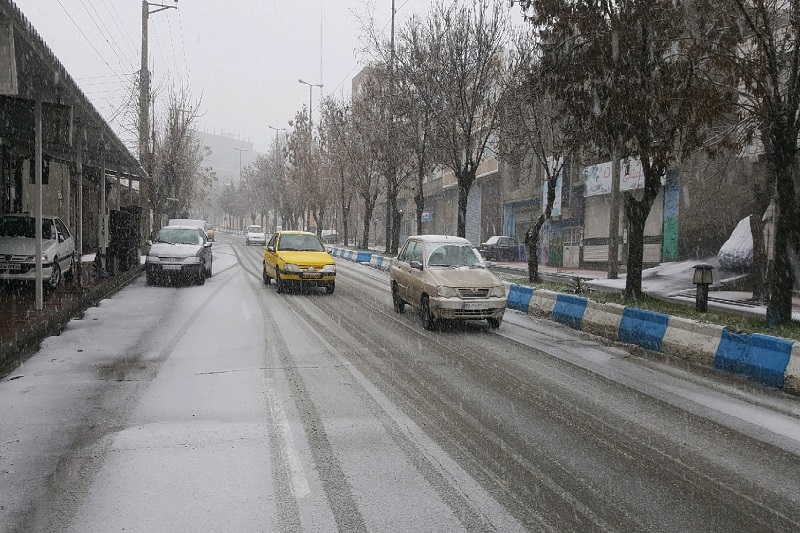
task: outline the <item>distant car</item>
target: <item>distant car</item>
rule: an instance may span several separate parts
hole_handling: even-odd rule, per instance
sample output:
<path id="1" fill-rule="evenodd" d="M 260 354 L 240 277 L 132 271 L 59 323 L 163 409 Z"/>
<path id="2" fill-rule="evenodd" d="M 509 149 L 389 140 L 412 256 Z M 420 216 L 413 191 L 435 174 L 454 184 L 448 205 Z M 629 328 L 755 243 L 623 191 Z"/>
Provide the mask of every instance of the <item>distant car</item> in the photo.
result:
<path id="1" fill-rule="evenodd" d="M 519 261 L 519 247 L 518 243 L 514 238 L 506 236 L 492 236 L 485 242 L 480 244 L 479 251 L 486 260 L 497 261 Z"/>
<path id="2" fill-rule="evenodd" d="M 257 225 L 249 225 L 246 231 L 246 245 L 257 244 L 266 245 L 266 235 L 264 230 L 261 226 Z"/>
<path id="3" fill-rule="evenodd" d="M 317 235 L 309 232 L 291 231 L 279 231 L 272 235 L 264 251 L 262 276 L 264 284 L 269 285 L 271 280 L 275 279 L 275 288 L 278 293 L 282 293 L 289 287 L 324 287 L 328 294 L 333 294 L 335 289 L 336 267 L 333 259 Z"/>
<path id="4" fill-rule="evenodd" d="M 425 329 L 432 330 L 438 320 L 486 320 L 493 329 L 501 325 L 507 302 L 505 287 L 500 279 L 484 266 L 484 262 L 471 243 L 466 239 L 452 236 L 432 235 L 411 236 L 406 240 L 390 271 L 390 284 L 394 310 L 398 313 L 402 313 L 406 304 L 417 307 L 421 312 Z"/>
<path id="5" fill-rule="evenodd" d="M 208 240 L 213 242 L 215 239 L 215 228 L 210 224 L 206 223 L 205 226 L 205 230 L 208 237 Z"/>
<path id="6" fill-rule="evenodd" d="M 168 226 L 161 228 L 154 241 L 147 241 L 150 248 L 147 255 L 145 264 L 146 280 L 149 285 L 159 281 L 169 281 L 180 278 L 194 281 L 200 285 L 204 284 L 206 279 L 211 277 L 213 273 L 212 243 L 208 241 L 205 231 L 201 228 L 190 226 Z"/>
<path id="7" fill-rule="evenodd" d="M 0 280 L 13 280 L 36 281 L 36 218 L 29 214 L 8 214 L 0 218 Z M 71 280 L 74 274 L 76 255 L 75 241 L 63 221 L 55 216 L 42 216 L 42 275 L 45 287 L 52 290 L 58 287 L 63 279 Z"/>

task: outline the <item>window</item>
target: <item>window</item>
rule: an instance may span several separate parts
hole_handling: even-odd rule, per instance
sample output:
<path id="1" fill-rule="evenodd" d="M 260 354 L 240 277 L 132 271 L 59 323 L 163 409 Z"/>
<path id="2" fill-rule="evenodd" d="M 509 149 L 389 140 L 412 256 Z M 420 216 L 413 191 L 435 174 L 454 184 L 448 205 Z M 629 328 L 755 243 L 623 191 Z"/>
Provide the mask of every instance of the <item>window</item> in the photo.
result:
<path id="1" fill-rule="evenodd" d="M 46 186 L 49 182 L 49 161 L 47 158 L 43 158 L 42 163 L 42 184 Z M 36 184 L 35 177 L 35 161 L 33 157 L 28 160 L 29 164 L 29 184 Z"/>
<path id="2" fill-rule="evenodd" d="M 422 244 L 418 241 L 411 241 L 409 244 L 409 249 L 407 253 L 408 258 L 408 262 L 417 261 L 422 263 L 422 256 L 423 248 Z"/>
<path id="3" fill-rule="evenodd" d="M 448 244 L 436 247 L 432 252 L 428 261 L 429 266 L 461 267 L 468 266 L 473 266 L 480 264 L 481 260 L 475 252 L 474 248 L 470 245 L 465 244 L 461 245 Z"/>
<path id="4" fill-rule="evenodd" d="M 57 228 L 59 232 L 63 237 L 65 239 L 66 239 L 70 237 L 70 233 L 65 225 L 61 220 L 62 219 L 55 219 L 55 221 Z"/>

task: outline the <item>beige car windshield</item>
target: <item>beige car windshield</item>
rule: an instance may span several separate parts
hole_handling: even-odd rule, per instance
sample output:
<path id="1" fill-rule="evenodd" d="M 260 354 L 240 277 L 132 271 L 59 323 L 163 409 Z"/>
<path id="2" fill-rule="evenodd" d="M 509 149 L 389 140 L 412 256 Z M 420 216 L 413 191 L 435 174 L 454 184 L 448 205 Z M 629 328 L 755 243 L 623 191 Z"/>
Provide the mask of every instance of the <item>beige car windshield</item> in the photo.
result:
<path id="1" fill-rule="evenodd" d="M 481 261 L 471 245 L 459 245 L 447 244 L 436 247 L 431 253 L 428 259 L 428 266 L 457 267 L 470 267 L 483 265 Z"/>

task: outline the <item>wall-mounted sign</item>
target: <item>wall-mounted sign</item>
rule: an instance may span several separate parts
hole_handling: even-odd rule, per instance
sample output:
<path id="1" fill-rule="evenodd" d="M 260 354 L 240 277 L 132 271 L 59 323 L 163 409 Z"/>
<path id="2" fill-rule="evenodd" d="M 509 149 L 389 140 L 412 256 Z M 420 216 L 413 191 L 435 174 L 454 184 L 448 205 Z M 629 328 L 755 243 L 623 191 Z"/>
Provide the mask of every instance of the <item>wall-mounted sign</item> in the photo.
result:
<path id="1" fill-rule="evenodd" d="M 608 162 L 585 167 L 583 171 L 585 183 L 585 191 L 584 196 L 588 197 L 597 195 L 610 194 L 612 186 L 612 162 Z"/>

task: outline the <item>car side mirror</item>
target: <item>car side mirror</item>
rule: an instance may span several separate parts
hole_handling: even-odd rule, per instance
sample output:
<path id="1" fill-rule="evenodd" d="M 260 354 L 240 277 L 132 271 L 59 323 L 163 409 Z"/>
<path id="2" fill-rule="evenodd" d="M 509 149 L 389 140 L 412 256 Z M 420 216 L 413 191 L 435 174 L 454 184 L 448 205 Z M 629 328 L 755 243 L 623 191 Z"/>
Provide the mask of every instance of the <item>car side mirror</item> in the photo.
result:
<path id="1" fill-rule="evenodd" d="M 146 242 L 146 243 L 148 246 L 152 246 L 153 242 L 152 240 L 148 239 Z"/>
<path id="2" fill-rule="evenodd" d="M 490 268 L 494 266 L 494 262 L 490 261 L 483 261 L 483 266 L 486 268 Z"/>
<path id="3" fill-rule="evenodd" d="M 417 269 L 421 271 L 423 270 L 423 266 L 421 262 L 414 260 L 410 263 L 411 268 Z"/>
<path id="4" fill-rule="evenodd" d="M 206 242 L 205 244 L 204 242 L 204 247 L 209 248 L 211 247 L 213 243 L 211 242 Z"/>
<path id="5" fill-rule="evenodd" d="M 275 247 L 274 245 L 270 245 L 268 246 L 267 247 L 267 251 L 274 253 L 275 251 Z"/>
<path id="6" fill-rule="evenodd" d="M 66 240 L 63 234 L 58 234 L 58 238 L 57 239 L 59 243 L 63 243 Z"/>

